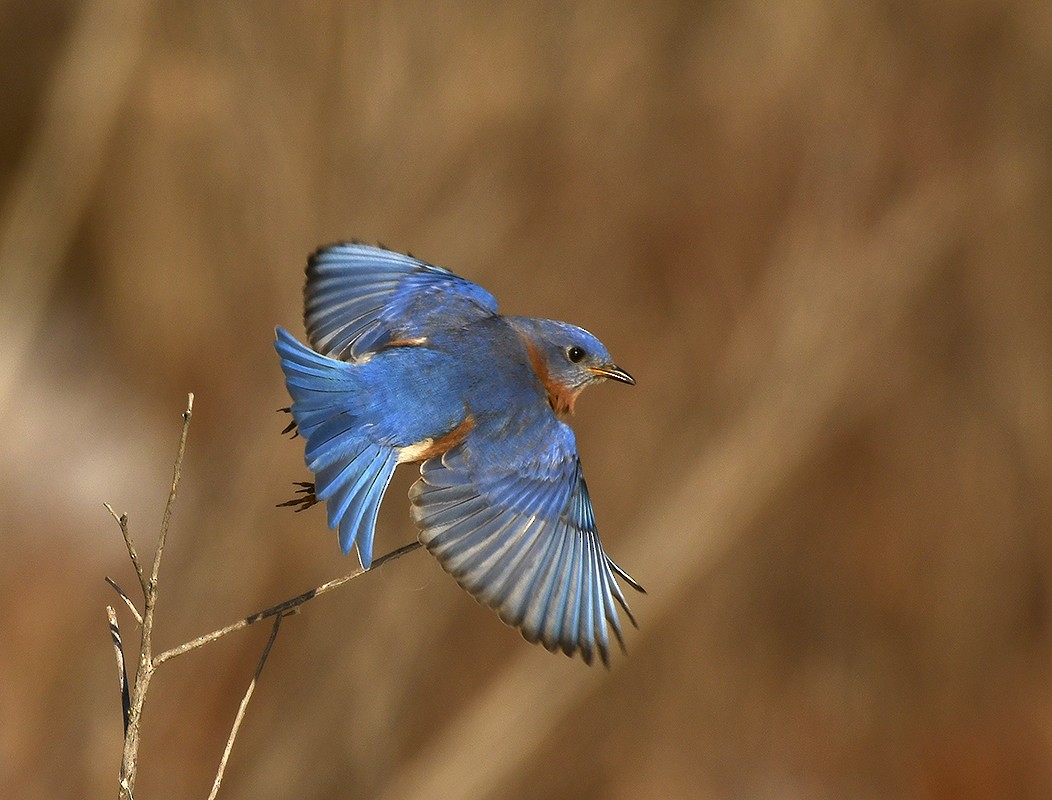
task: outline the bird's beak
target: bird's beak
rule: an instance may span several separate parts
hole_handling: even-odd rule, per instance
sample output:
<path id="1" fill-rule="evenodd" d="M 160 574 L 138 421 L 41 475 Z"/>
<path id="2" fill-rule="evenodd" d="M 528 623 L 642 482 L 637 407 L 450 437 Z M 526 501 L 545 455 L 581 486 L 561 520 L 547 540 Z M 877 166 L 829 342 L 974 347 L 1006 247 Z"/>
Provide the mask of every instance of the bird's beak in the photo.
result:
<path id="1" fill-rule="evenodd" d="M 635 385 L 636 381 L 629 373 L 615 365 L 611 365 L 602 367 L 589 367 L 590 371 L 599 376 L 604 378 L 613 379 L 631 385 Z"/>

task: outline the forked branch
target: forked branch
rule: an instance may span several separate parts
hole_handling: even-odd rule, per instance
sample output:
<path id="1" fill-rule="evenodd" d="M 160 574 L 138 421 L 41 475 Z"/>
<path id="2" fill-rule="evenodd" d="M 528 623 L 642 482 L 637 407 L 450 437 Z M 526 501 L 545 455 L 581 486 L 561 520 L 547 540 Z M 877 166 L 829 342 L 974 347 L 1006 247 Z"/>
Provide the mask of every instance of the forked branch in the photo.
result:
<path id="1" fill-rule="evenodd" d="M 150 573 L 146 574 L 130 533 L 127 515 L 118 515 L 109 504 L 103 504 L 119 526 L 131 561 L 142 590 L 144 606 L 141 614 L 136 604 L 116 582 L 107 576 L 106 581 L 115 590 L 141 627 L 139 654 L 134 679 L 129 686 L 124 649 L 115 610 L 107 606 L 111 635 L 119 674 L 125 736 L 119 783 L 119 799 L 132 800 L 136 777 L 143 705 L 153 673 L 162 663 L 265 619 L 274 618 L 272 628 L 254 675 L 241 702 L 228 738 L 208 800 L 213 800 L 218 792 L 234 741 L 240 728 L 249 702 L 278 633 L 283 618 L 294 613 L 299 606 L 364 574 L 367 570 L 359 569 L 159 654 L 153 655 L 153 629 L 158 591 L 160 567 L 181 475 L 194 398 L 191 392 L 187 400 L 170 489 L 162 518 L 157 546 Z M 414 541 L 374 560 L 372 570 L 420 547 L 420 543 Z"/>

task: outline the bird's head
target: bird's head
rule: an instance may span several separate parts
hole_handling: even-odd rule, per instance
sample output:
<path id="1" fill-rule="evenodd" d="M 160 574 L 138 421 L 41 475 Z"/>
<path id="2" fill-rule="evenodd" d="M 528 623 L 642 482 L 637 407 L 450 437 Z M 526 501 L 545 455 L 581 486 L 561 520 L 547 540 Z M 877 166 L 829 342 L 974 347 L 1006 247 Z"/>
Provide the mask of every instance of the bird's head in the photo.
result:
<path id="1" fill-rule="evenodd" d="M 519 317 L 511 319 L 526 343 L 533 368 L 547 391 L 550 404 L 559 416 L 572 412 L 577 395 L 588 386 L 610 379 L 633 385 L 635 381 L 630 374 L 616 365 L 604 345 L 588 331 L 568 323 L 551 320 Z"/>

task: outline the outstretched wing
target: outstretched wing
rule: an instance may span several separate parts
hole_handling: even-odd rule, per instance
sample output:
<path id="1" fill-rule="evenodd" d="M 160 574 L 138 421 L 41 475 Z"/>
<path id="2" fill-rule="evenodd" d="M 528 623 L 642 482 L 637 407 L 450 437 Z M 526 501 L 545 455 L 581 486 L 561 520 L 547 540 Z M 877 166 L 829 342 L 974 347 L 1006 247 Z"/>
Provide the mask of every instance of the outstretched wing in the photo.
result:
<path id="1" fill-rule="evenodd" d="M 421 477 L 411 488 L 412 514 L 422 542 L 456 580 L 481 603 L 495 609 L 503 621 L 520 629 L 527 641 L 542 643 L 550 652 L 559 649 L 571 656 L 577 651 L 589 665 L 596 650 L 604 663 L 609 664 L 609 628 L 625 648 L 615 601 L 636 624 L 615 576 L 620 576 L 642 592 L 642 588 L 605 554 L 598 536 L 593 512 L 571 429 L 551 416 L 540 436 L 535 426 L 521 447 L 488 439 L 477 430 L 460 446 L 421 465 Z M 494 462 L 494 450 L 505 457 Z"/>
<path id="2" fill-rule="evenodd" d="M 497 302 L 491 294 L 479 286 L 448 271 L 411 257 L 377 247 L 355 243 L 341 243 L 319 249 L 308 260 L 305 294 L 305 325 L 309 341 L 316 351 L 343 360 L 357 360 L 395 341 L 411 341 L 425 337 L 437 326 L 453 327 L 497 312 Z"/>

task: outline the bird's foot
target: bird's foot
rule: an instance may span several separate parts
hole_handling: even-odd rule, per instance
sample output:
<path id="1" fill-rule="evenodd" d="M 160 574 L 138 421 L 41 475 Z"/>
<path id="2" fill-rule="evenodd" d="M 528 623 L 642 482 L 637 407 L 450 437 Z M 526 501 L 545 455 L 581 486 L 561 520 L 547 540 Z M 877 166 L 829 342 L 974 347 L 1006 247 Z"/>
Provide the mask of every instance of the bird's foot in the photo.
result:
<path id="1" fill-rule="evenodd" d="M 281 431 L 282 435 L 290 433 L 292 434 L 289 438 L 295 438 L 299 435 L 295 419 L 292 419 L 285 428 Z M 277 408 L 277 412 L 282 412 L 291 414 L 291 407 Z"/>
<path id="2" fill-rule="evenodd" d="M 315 493 L 315 484 L 312 482 L 294 482 L 294 485 L 301 487 L 296 490 L 296 496 L 282 503 L 276 504 L 276 507 L 293 507 L 296 513 L 300 512 L 318 503 L 318 499 Z"/>

